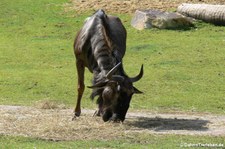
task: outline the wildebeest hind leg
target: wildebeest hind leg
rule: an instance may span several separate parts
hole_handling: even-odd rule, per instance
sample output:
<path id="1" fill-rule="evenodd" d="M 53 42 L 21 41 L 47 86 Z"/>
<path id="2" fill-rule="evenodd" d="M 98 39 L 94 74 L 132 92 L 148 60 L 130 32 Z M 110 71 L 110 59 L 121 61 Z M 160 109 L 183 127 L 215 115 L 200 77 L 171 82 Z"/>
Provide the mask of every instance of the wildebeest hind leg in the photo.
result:
<path id="1" fill-rule="evenodd" d="M 77 91 L 78 91 L 77 100 L 76 107 L 74 111 L 74 115 L 73 120 L 77 117 L 79 117 L 81 113 L 81 109 L 80 107 L 81 103 L 81 99 L 85 88 L 84 81 L 84 71 L 85 69 L 82 61 L 78 60 L 76 62 L 78 82 Z"/>

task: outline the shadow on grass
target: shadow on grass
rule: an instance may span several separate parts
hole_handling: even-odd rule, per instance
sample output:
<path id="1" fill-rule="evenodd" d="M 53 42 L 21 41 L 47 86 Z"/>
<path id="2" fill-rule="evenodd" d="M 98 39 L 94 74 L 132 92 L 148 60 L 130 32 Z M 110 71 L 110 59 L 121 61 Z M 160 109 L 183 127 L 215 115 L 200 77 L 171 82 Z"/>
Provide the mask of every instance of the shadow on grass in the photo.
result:
<path id="1" fill-rule="evenodd" d="M 186 119 L 168 118 L 160 118 L 156 117 L 156 118 L 143 117 L 139 117 L 137 120 L 133 121 L 128 121 L 128 123 L 127 124 L 132 127 L 136 127 L 142 129 L 147 129 L 156 131 L 173 130 L 182 130 L 206 131 L 208 130 L 207 125 L 210 122 L 206 120 L 194 119 Z"/>

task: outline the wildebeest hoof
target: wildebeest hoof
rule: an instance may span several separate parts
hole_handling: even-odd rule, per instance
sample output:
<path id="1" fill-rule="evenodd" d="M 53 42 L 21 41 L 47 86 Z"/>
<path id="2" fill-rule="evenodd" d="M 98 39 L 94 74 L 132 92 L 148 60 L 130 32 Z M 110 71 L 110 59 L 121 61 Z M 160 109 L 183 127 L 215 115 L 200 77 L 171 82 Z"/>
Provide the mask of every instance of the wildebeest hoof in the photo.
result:
<path id="1" fill-rule="evenodd" d="M 77 117 L 81 116 L 80 115 L 80 112 L 76 112 L 75 111 L 74 116 L 72 119 L 73 122 Z"/>
<path id="2" fill-rule="evenodd" d="M 76 118 L 76 117 L 75 115 L 72 119 L 73 122 Z"/>
<path id="3" fill-rule="evenodd" d="M 100 117 L 102 114 L 103 113 L 99 110 L 96 110 L 94 114 L 93 113 L 93 117 L 96 116 Z"/>
<path id="4" fill-rule="evenodd" d="M 75 116 L 78 117 L 79 117 L 81 113 L 79 112 L 75 112 Z"/>

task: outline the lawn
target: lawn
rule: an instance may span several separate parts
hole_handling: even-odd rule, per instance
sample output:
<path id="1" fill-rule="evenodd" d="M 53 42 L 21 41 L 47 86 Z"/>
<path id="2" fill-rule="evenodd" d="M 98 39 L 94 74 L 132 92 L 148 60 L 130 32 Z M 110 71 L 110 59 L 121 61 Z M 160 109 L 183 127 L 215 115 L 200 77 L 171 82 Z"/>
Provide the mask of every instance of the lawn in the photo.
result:
<path id="1" fill-rule="evenodd" d="M 134 96 L 131 103 L 131 110 L 138 110 L 143 109 L 148 111 L 169 112 L 175 112 L 179 111 L 188 112 L 207 112 L 215 114 L 225 114 L 225 27 L 208 24 L 201 22 L 196 23 L 196 27 L 189 30 L 163 30 L 153 29 L 142 31 L 138 31 L 130 26 L 131 15 L 125 14 L 115 14 L 120 17 L 128 32 L 127 49 L 124 59 L 124 66 L 127 73 L 131 76 L 135 76 L 139 71 L 141 64 L 144 64 L 144 77 L 134 85 L 145 94 Z M 65 11 L 66 7 L 71 4 L 66 0 L 20 0 L 19 2 L 15 0 L 1 0 L 0 5 L 0 90 L 0 105 L 25 105 L 32 106 L 41 101 L 53 101 L 59 104 L 63 104 L 67 107 L 74 107 L 77 93 L 76 90 L 76 74 L 75 61 L 73 53 L 73 43 L 76 33 L 83 23 L 84 19 L 92 13 L 77 14 L 75 11 Z M 58 146 L 58 142 L 51 142 L 27 138 L 22 138 L 1 136 L 0 140 L 7 143 L 0 144 L 9 148 L 16 147 L 9 145 L 10 141 L 14 144 L 18 143 L 23 147 L 31 148 L 37 144 L 51 149 L 54 145 Z M 149 135 L 143 139 L 151 138 L 156 145 L 161 145 L 153 140 L 162 139 L 165 143 L 173 146 L 179 144 L 183 140 L 188 142 L 189 137 L 183 136 L 159 136 Z M 89 98 L 91 90 L 86 88 L 83 98 L 82 107 L 89 108 L 96 108 L 95 102 L 91 102 Z M 191 137 L 190 140 L 196 142 L 203 140 L 204 143 L 210 143 L 211 137 Z M 90 86 L 92 74 L 87 69 L 86 73 L 85 84 Z M 62 148 L 77 145 L 75 142 L 60 142 L 59 144 Z M 109 148 L 117 148 L 115 140 L 109 143 Z M 121 140 L 122 143 L 127 144 L 134 148 L 132 141 Z M 105 143 L 100 141 L 99 145 L 104 147 Z M 87 144 L 86 148 L 92 147 L 91 144 Z M 84 144 L 83 140 L 77 144 Z M 136 141 L 141 140 L 141 138 L 137 138 Z M 145 144 L 152 144 L 151 141 Z"/>
<path id="2" fill-rule="evenodd" d="M 201 137 L 195 136 L 189 137 L 191 136 L 168 135 L 160 135 L 140 134 L 142 135 L 131 136 L 127 136 L 123 138 L 125 139 L 105 140 L 88 140 L 64 141 L 60 141 L 42 140 L 33 138 L 23 137 L 1 136 L 0 134 L 0 148 L 22 148 L 26 149 L 31 148 L 38 148 L 45 149 L 60 148 L 64 149 L 71 148 L 81 149 L 100 148 L 115 148 L 128 149 L 153 148 L 151 149 L 166 148 L 176 149 L 183 148 L 190 148 L 191 146 L 197 148 L 201 148 L 210 146 L 213 147 L 212 145 L 216 146 L 218 148 L 223 148 L 225 143 L 224 139 L 220 137 Z"/>
<path id="3" fill-rule="evenodd" d="M 135 95 L 131 104 L 131 109 L 141 109 L 163 111 L 174 110 L 221 113 L 224 113 L 225 101 L 225 31 L 224 27 L 201 23 L 197 23 L 195 28 L 187 31 L 179 30 L 162 30 L 154 29 L 143 31 L 136 30 L 130 26 L 131 16 L 126 14 L 117 14 L 122 20 L 128 32 L 127 47 L 127 51 L 124 60 L 124 66 L 127 73 L 131 76 L 136 75 L 139 71 L 141 64 L 144 64 L 144 75 L 143 79 L 134 85 L 145 93 L 142 95 Z M 73 11 L 65 12 L 65 7 L 63 6 L 67 1 L 63 0 L 53 1 L 40 1 L 36 2 L 24 0 L 19 3 L 12 1 L 9 2 L 4 0 L 0 2 L 2 7 L 1 11 L 0 44 L 1 49 L 0 54 L 0 93 L 0 104 L 27 105 L 33 105 L 36 101 L 45 100 L 51 100 L 72 107 L 75 105 L 76 94 L 76 71 L 73 52 L 73 41 L 78 30 L 82 25 L 84 19 L 91 13 L 83 14 L 77 14 Z M 83 106 L 89 108 L 95 107 L 94 103 L 90 102 L 89 97 L 91 90 L 86 88 L 84 95 Z M 86 74 L 85 85 L 91 85 L 91 74 L 87 69 Z"/>

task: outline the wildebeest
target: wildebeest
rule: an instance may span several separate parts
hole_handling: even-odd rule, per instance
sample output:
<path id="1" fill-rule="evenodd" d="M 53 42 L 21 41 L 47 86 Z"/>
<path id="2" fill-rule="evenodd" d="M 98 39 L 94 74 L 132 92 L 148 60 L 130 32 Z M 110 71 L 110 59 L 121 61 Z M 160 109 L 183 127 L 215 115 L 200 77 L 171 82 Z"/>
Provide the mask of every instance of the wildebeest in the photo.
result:
<path id="1" fill-rule="evenodd" d="M 84 81 L 84 72 L 86 66 L 93 75 L 93 85 L 88 87 L 93 89 L 91 97 L 93 100 L 95 96 L 98 96 L 97 103 L 99 108 L 96 114 L 97 115 L 102 117 L 104 121 L 124 121 L 133 94 L 142 92 L 137 89 L 133 86 L 133 82 L 135 82 L 142 78 L 143 74 L 143 64 L 139 73 L 136 77 L 130 78 L 124 71 L 122 63 L 122 59 L 125 53 L 126 49 L 126 38 L 127 34 L 125 28 L 118 17 L 113 16 L 109 16 L 102 10 L 97 10 L 91 17 L 87 18 L 81 30 L 77 34 L 74 44 L 74 52 L 76 59 L 76 63 L 78 78 L 78 91 L 77 104 L 74 113 L 75 113 L 74 118 L 80 116 L 81 112 L 80 103 L 81 105 L 81 99 L 85 88 Z"/>

